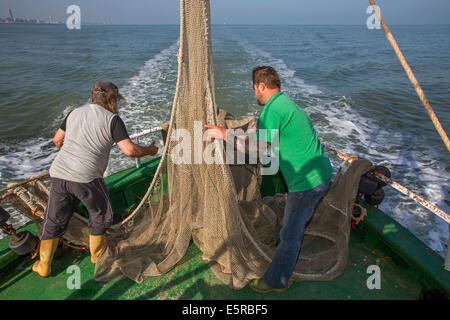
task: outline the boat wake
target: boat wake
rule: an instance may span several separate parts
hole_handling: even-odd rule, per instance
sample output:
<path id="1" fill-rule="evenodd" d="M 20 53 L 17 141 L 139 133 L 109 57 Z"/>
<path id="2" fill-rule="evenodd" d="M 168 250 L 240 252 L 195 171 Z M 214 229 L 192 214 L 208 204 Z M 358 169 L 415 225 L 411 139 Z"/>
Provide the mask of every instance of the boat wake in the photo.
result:
<path id="1" fill-rule="evenodd" d="M 321 88 L 307 83 L 289 63 L 273 54 L 254 45 L 240 35 L 230 33 L 213 38 L 216 80 L 216 94 L 219 106 L 233 112 L 235 116 L 259 115 L 261 109 L 255 102 L 251 88 L 250 76 L 252 68 L 259 65 L 271 65 L 279 72 L 283 91 L 300 105 L 309 115 L 323 143 L 346 154 L 355 154 L 366 158 L 374 163 L 387 166 L 393 173 L 393 179 L 419 194 L 445 211 L 450 211 L 449 204 L 446 199 L 450 193 L 448 185 L 448 177 L 442 156 L 428 143 L 426 135 L 418 135 L 415 128 L 386 127 L 386 124 L 364 112 L 368 108 L 350 97 L 332 94 Z M 119 107 L 119 113 L 126 124 L 130 135 L 143 131 L 169 121 L 176 85 L 178 40 L 147 61 L 135 76 L 131 77 L 120 90 L 126 101 Z M 379 208 L 399 222 L 440 255 L 445 255 L 449 233 L 448 224 L 410 199 L 391 188 L 385 188 L 386 198 Z M 50 138 L 34 138 L 24 141 L 0 142 L 0 170 L 1 186 L 5 186 L 6 181 L 24 179 L 40 174 L 48 169 L 56 154 Z M 111 153 L 110 162 L 105 175 L 133 166 L 134 162 L 121 154 L 120 150 L 114 148 Z M 148 144 L 154 139 L 162 149 L 161 135 L 157 133 L 143 138 L 138 142 Z M 76 106 L 67 106 L 52 124 L 54 128 L 58 127 L 64 116 Z M 16 228 L 23 223 L 23 217 L 13 212 L 13 224 Z M 335 169 L 339 166 L 340 160 L 331 157 Z"/>
<path id="2" fill-rule="evenodd" d="M 235 38 L 236 42 L 240 45 L 249 57 L 250 64 L 246 72 L 259 65 L 269 65 L 274 67 L 278 72 L 282 82 L 283 91 L 294 100 L 308 113 L 317 131 L 322 143 L 347 154 L 361 156 L 377 164 L 387 166 L 393 173 L 393 179 L 436 205 L 448 213 L 450 208 L 445 200 L 450 193 L 446 168 L 441 162 L 442 156 L 431 146 L 427 145 L 426 138 L 414 132 L 414 127 L 408 130 L 389 127 L 375 119 L 369 117 L 361 112 L 359 106 L 345 96 L 334 96 L 326 93 L 316 86 L 308 84 L 296 74 L 295 70 L 289 68 L 286 62 L 265 51 L 258 48 L 241 37 Z M 386 197 L 380 208 L 414 234 L 431 248 L 442 256 L 445 256 L 449 233 L 449 228 L 446 222 L 418 204 L 408 197 L 391 188 L 386 188 Z M 336 172 L 340 163 L 340 159 L 331 159 Z M 253 113 L 257 114 L 261 110 L 256 107 Z"/>

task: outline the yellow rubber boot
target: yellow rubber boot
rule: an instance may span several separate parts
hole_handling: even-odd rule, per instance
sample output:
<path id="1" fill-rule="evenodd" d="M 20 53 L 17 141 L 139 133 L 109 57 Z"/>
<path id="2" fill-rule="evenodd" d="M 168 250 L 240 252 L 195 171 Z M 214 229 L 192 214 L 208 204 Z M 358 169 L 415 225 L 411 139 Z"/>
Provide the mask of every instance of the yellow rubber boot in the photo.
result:
<path id="1" fill-rule="evenodd" d="M 90 235 L 89 238 L 89 247 L 91 255 L 91 261 L 94 265 L 97 261 L 97 259 L 101 252 L 102 252 L 106 245 L 106 236 L 104 235 L 94 236 L 96 235 Z"/>
<path id="2" fill-rule="evenodd" d="M 42 277 L 48 277 L 51 272 L 51 265 L 53 257 L 58 245 L 59 239 L 55 238 L 56 239 L 41 240 L 40 245 L 40 260 L 36 261 L 32 266 L 32 270 L 37 273 Z"/>

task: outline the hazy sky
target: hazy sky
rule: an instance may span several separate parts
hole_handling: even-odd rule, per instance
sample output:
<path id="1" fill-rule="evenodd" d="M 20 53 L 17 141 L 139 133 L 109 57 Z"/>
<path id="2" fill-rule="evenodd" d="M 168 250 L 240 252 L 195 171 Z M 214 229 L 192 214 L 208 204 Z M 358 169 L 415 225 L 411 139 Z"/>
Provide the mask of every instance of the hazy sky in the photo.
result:
<path id="1" fill-rule="evenodd" d="M 227 23 L 232 24 L 365 24 L 368 17 L 366 10 L 369 4 L 367 0 L 211 0 L 212 24 L 219 24 Z M 75 4 L 81 7 L 82 22 L 106 22 L 116 24 L 179 24 L 179 0 L 0 0 L 0 17 L 5 19 L 8 15 L 8 9 L 11 8 L 15 17 L 49 20 L 50 15 L 59 20 L 65 22 L 68 16 L 66 9 L 70 4 Z M 450 24 L 450 0 L 376 0 L 377 4 L 381 7 L 382 13 L 389 24 Z"/>

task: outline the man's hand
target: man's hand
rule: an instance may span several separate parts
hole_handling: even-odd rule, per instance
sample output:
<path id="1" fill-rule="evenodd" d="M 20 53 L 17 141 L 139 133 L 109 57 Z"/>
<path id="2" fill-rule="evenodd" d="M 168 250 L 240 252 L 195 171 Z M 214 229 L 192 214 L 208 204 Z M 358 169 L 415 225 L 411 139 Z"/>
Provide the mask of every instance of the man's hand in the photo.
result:
<path id="1" fill-rule="evenodd" d="M 56 132 L 52 140 L 55 145 L 58 149 L 61 149 L 63 145 L 65 136 L 65 131 L 59 128 Z"/>
<path id="2" fill-rule="evenodd" d="M 256 132 L 257 128 L 256 121 L 252 120 L 254 121 L 249 122 L 248 129 L 249 130 L 255 130 Z"/>
<path id="3" fill-rule="evenodd" d="M 223 140 L 226 141 L 227 141 L 227 134 L 226 129 L 222 126 L 208 125 L 204 125 L 204 127 L 208 129 L 207 131 L 210 138 Z"/>
<path id="4" fill-rule="evenodd" d="M 158 150 L 158 147 L 155 146 L 155 142 L 152 142 L 152 143 L 149 147 L 151 154 L 150 152 L 150 156 L 155 156 L 158 152 L 159 148 Z"/>

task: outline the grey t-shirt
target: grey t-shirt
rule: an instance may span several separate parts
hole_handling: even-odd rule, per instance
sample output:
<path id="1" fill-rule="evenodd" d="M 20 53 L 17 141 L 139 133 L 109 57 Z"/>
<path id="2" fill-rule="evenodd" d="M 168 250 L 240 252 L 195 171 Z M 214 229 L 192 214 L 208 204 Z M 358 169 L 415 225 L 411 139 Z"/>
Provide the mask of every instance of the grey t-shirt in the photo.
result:
<path id="1" fill-rule="evenodd" d="M 111 134 L 114 141 L 116 143 L 126 139 L 129 139 L 129 135 L 127 131 L 126 127 L 122 119 L 117 115 L 115 115 L 112 120 L 111 125 Z M 60 127 L 61 130 L 66 131 L 67 121 L 67 119 L 71 112 L 69 112 L 67 116 L 65 118 Z"/>
<path id="2" fill-rule="evenodd" d="M 80 183 L 88 183 L 98 178 L 103 178 L 109 159 L 109 154 L 114 142 L 122 140 L 129 137 L 125 130 L 121 130 L 119 126 L 124 125 L 122 120 L 115 114 L 98 105 L 92 104 L 88 104 L 75 109 L 67 116 L 62 129 L 65 129 L 65 135 L 63 145 L 52 164 L 50 170 L 50 176 L 52 177 Z"/>

